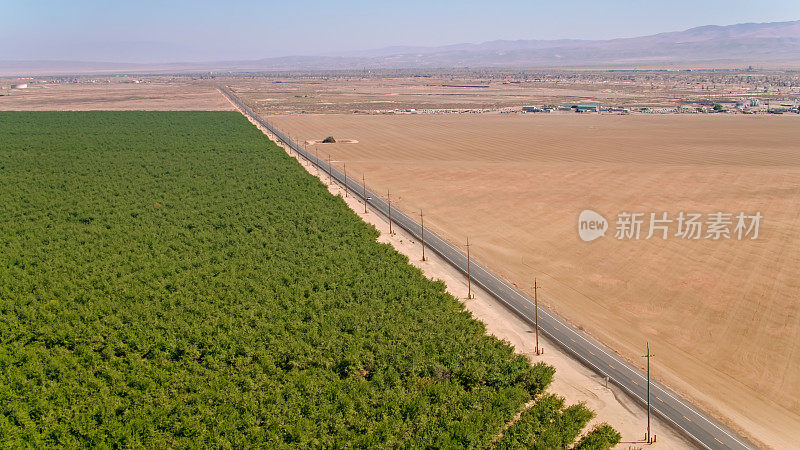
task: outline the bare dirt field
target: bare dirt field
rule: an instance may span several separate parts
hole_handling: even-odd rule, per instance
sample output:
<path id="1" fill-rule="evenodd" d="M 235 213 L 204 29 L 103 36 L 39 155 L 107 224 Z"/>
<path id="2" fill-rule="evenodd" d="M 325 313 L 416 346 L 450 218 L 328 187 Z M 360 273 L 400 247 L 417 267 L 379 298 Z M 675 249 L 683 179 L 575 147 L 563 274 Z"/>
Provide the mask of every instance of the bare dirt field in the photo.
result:
<path id="1" fill-rule="evenodd" d="M 76 82 L 45 83 L 29 84 L 27 89 L 4 90 L 0 99 L 0 110 L 232 110 L 231 104 L 217 91 L 213 84 L 193 81 L 185 77 L 177 78 L 161 77 L 151 78 L 141 83 L 132 83 L 133 79 L 127 79 L 123 82 L 116 78 L 104 78 L 80 79 Z M 1 84 L 8 85 L 12 81 L 8 81 Z"/>
<path id="2" fill-rule="evenodd" d="M 330 115 L 274 116 L 267 118 L 302 141 L 331 137 L 358 140 L 357 144 L 315 144 L 321 156 L 346 162 L 348 172 L 358 177 L 365 172 L 368 185 L 380 193 L 390 189 L 393 197 L 406 212 L 425 210 L 427 224 L 458 244 L 469 236 L 474 256 L 519 286 L 529 286 L 535 274 L 544 287 L 539 296 L 551 308 L 641 366 L 645 339 L 654 348 L 654 375 L 762 445 L 785 449 L 794 446 L 800 425 L 800 283 L 797 274 L 800 264 L 800 122 L 796 116 L 755 116 L 467 115 Z M 676 219 L 680 211 L 705 215 L 717 212 L 763 214 L 758 239 L 689 240 L 674 236 L 676 224 L 671 224 L 668 239 L 647 238 L 650 212 Z M 595 210 L 610 220 L 607 235 L 590 243 L 578 239 L 577 218 L 583 209 Z M 615 239 L 615 223 L 619 212 L 646 213 L 641 239 Z"/>

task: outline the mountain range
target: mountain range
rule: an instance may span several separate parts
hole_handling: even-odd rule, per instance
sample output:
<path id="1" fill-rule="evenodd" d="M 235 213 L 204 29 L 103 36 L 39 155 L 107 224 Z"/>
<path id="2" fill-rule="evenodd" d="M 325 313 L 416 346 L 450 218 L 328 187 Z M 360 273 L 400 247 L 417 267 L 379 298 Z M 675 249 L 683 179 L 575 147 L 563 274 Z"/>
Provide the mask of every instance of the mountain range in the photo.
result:
<path id="1" fill-rule="evenodd" d="M 23 74 L 156 71 L 161 72 L 214 71 L 285 71 L 308 70 L 477 68 L 620 68 L 655 67 L 696 67 L 701 68 L 749 65 L 776 67 L 800 67 L 800 21 L 767 23 L 749 23 L 724 26 L 709 25 L 676 32 L 669 32 L 640 37 L 603 40 L 501 40 L 475 44 L 459 44 L 435 47 L 389 47 L 375 50 L 348 52 L 326 56 L 294 56 L 244 61 L 224 61 L 200 63 L 132 64 L 57 61 L 0 61 L 0 75 Z"/>

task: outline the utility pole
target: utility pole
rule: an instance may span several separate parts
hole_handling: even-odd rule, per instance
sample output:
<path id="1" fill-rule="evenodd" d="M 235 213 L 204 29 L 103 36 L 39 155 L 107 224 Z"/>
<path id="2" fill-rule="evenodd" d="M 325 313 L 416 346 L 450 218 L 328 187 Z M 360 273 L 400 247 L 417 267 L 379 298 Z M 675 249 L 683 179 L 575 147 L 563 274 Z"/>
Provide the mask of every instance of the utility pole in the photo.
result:
<path id="1" fill-rule="evenodd" d="M 472 299 L 471 288 L 471 282 L 470 259 L 470 248 L 471 244 L 469 242 L 468 236 L 466 240 L 467 256 L 467 260 L 468 290 L 468 294 L 467 299 Z"/>
<path id="2" fill-rule="evenodd" d="M 348 195 L 347 174 L 346 167 L 346 163 L 343 163 L 344 179 L 344 186 L 345 196 L 347 199 Z"/>
<path id="3" fill-rule="evenodd" d="M 318 151 L 315 147 L 315 151 L 316 165 L 315 163 L 316 168 L 317 176 L 319 176 L 319 160 Z"/>
<path id="4" fill-rule="evenodd" d="M 394 234 L 392 230 L 392 226 L 391 205 L 391 199 L 389 190 L 387 190 L 388 208 L 389 228 L 390 236 Z"/>
<path id="5" fill-rule="evenodd" d="M 364 210 L 364 214 L 368 213 L 367 212 L 367 197 L 366 190 L 365 177 L 362 173 L 362 182 L 363 192 Z"/>
<path id="6" fill-rule="evenodd" d="M 544 352 L 542 348 L 540 353 L 539 340 L 539 333 L 538 310 L 539 312 L 538 303 L 538 297 L 537 293 L 539 288 L 542 288 L 538 285 L 536 277 L 534 280 L 534 287 L 533 285 L 534 293 L 535 320 L 535 351 L 537 356 Z"/>
<path id="7" fill-rule="evenodd" d="M 423 212 L 421 209 L 419 214 L 421 221 L 421 233 L 422 255 L 422 261 L 426 261 L 425 255 L 425 251 L 424 230 L 424 217 Z"/>
<path id="8" fill-rule="evenodd" d="M 648 340 L 646 343 L 647 354 L 642 356 L 643 357 L 647 358 L 647 430 L 645 439 L 649 445 L 654 442 L 651 438 L 651 428 L 650 424 L 651 414 L 650 387 L 650 358 L 656 356 L 650 353 L 649 342 Z"/>
<path id="9" fill-rule="evenodd" d="M 328 155 L 328 164 L 329 180 L 329 184 L 332 185 L 332 172 L 331 157 L 329 153 Z"/>

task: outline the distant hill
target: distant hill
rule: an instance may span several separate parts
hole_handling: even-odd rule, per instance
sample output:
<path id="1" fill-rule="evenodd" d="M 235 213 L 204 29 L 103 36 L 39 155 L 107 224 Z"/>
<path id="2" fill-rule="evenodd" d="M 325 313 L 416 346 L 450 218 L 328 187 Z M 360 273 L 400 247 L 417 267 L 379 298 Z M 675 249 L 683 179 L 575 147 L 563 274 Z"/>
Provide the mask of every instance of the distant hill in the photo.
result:
<path id="1" fill-rule="evenodd" d="M 53 75 L 58 74 L 95 73 L 114 72 L 137 71 L 147 67 L 146 65 L 105 62 L 54 61 L 53 61 L 0 61 L 0 76 L 8 76 L 32 74 Z"/>
<path id="2" fill-rule="evenodd" d="M 70 63 L 66 62 L 0 62 L 0 74 L 132 71 L 186 71 L 327 70 L 361 68 L 372 69 L 490 67 L 529 68 L 574 67 L 700 66 L 704 67 L 734 65 L 800 66 L 800 21 L 769 23 L 750 23 L 725 26 L 704 26 L 678 32 L 669 32 L 640 37 L 605 40 L 501 40 L 475 44 L 459 44 L 437 47 L 395 47 L 325 56 L 295 56 L 245 61 L 230 61 L 199 63 L 143 64 Z"/>
<path id="3" fill-rule="evenodd" d="M 357 62 L 365 67 L 386 68 L 457 67 L 568 67 L 699 64 L 705 65 L 739 63 L 800 65 L 800 21 L 774 23 L 751 23 L 726 26 L 704 26 L 678 32 L 661 33 L 648 36 L 607 40 L 540 40 L 494 41 L 478 44 L 463 44 L 426 48 L 390 48 L 353 55 L 347 59 L 361 59 Z M 265 66 L 306 65 L 316 62 L 308 58 L 281 58 L 258 61 Z"/>

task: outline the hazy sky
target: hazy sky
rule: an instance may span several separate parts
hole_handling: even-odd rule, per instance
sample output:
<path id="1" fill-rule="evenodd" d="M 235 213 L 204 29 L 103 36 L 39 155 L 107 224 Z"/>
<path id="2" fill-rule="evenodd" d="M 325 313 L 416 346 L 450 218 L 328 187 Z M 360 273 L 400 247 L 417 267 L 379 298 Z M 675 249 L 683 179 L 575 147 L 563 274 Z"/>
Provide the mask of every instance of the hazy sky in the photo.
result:
<path id="1" fill-rule="evenodd" d="M 79 0 L 0 0 L 0 60 L 66 60 L 132 62 L 195 61 L 250 59 L 290 55 L 316 55 L 397 45 L 418 45 L 431 46 L 469 42 L 475 43 L 499 39 L 553 39 L 564 38 L 597 39 L 638 36 L 710 24 L 725 25 L 737 23 L 800 20 L 800 0 L 588 0 L 452 1 L 420 0 L 384 1 L 312 1 L 308 0 L 260 1 L 109 0 L 101 1 Z"/>

